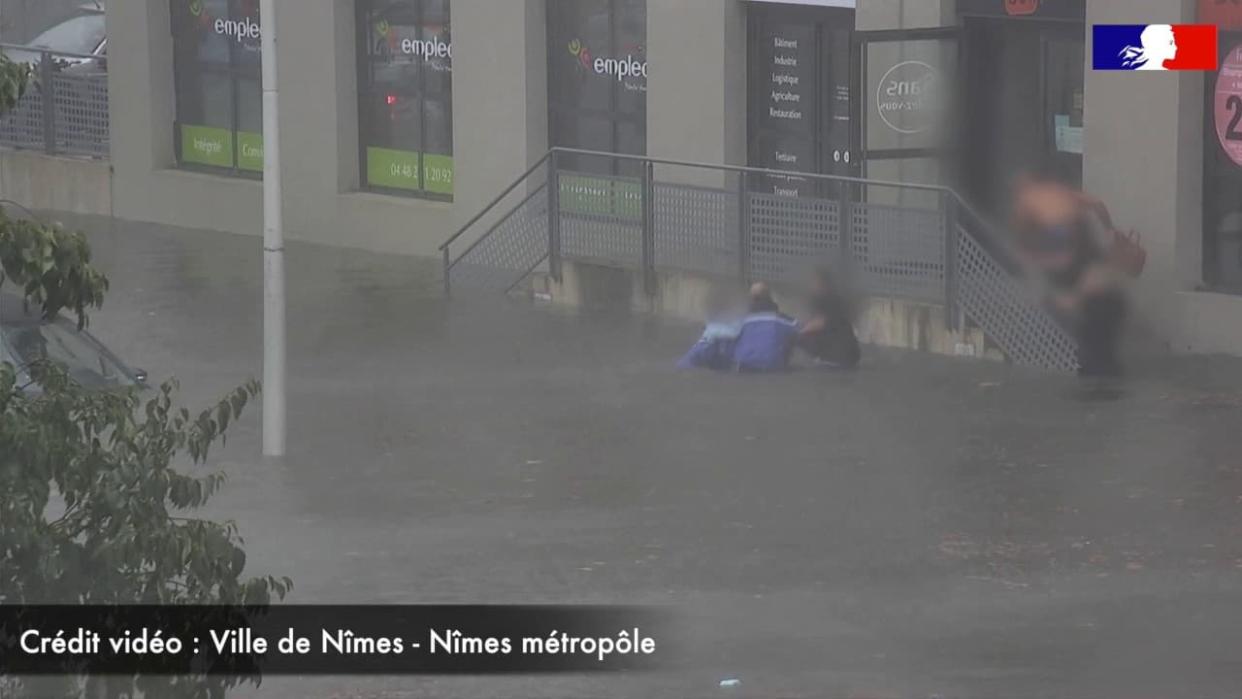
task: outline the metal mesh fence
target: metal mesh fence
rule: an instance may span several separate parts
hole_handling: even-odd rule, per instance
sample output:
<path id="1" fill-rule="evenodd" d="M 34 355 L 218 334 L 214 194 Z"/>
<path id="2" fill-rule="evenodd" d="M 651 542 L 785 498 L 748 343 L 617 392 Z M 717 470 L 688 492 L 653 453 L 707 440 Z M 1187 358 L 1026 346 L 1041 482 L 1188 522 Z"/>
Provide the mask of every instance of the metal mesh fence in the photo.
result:
<path id="1" fill-rule="evenodd" d="M 642 259 L 642 181 L 635 178 L 609 176 L 563 171 L 559 177 L 559 194 L 561 249 L 564 256 L 570 258 L 589 259 L 626 266 L 638 266 Z"/>
<path id="2" fill-rule="evenodd" d="M 447 273 L 451 275 L 454 289 L 505 292 L 518 283 L 548 257 L 548 201 L 545 185 L 541 185 L 455 260 Z"/>
<path id="3" fill-rule="evenodd" d="M 42 92 L 37 86 L 31 85 L 16 106 L 0 119 L 0 145 L 16 148 L 46 149 L 45 136 L 43 98 Z"/>
<path id="4" fill-rule="evenodd" d="M 655 183 L 653 187 L 654 211 L 654 254 L 656 267 L 701 272 L 713 275 L 734 275 L 738 273 L 740 239 L 738 193 L 717 188 L 678 184 Z"/>
<path id="5" fill-rule="evenodd" d="M 109 156 L 110 134 L 108 87 L 106 74 L 78 75 L 63 72 L 53 75 L 53 94 L 55 99 L 54 124 L 55 151 L 64 153 L 89 155 L 104 158 Z"/>
<path id="6" fill-rule="evenodd" d="M 1075 371 L 1078 365 L 1076 341 L 1031 295 L 1026 285 L 997 262 L 977 240 L 963 230 L 958 235 L 957 255 L 958 300 L 965 315 L 980 326 L 984 331 L 1015 363 L 1062 371 Z"/>
<path id="7" fill-rule="evenodd" d="M 923 301 L 941 302 L 944 298 L 945 251 L 943 217 L 941 211 L 856 202 L 851 205 L 852 223 L 850 242 L 850 259 L 856 280 L 864 293 L 906 298 Z"/>
<path id="8" fill-rule="evenodd" d="M 783 282 L 802 281 L 812 264 L 842 264 L 863 294 L 950 305 L 964 313 L 1016 363 L 1069 372 L 1077 367 L 1076 340 L 980 242 L 960 226 L 951 247 L 946 238 L 946 213 L 943 209 L 817 197 L 787 197 L 765 192 L 740 193 L 738 189 L 656 181 L 650 184 L 650 210 L 643 207 L 644 180 L 566 172 L 559 175 L 560 255 L 566 259 L 586 259 L 646 270 L 681 270 L 735 278 L 748 273 L 751 279 Z M 548 257 L 548 199 L 543 185 L 451 265 L 452 286 L 508 290 Z"/>
<path id="9" fill-rule="evenodd" d="M 50 68 L 35 65 L 35 78 L 17 105 L 0 119 L 0 146 L 21 149 L 40 150 L 49 153 L 106 158 L 110 155 L 110 130 L 107 73 L 101 69 L 102 63 L 94 60 L 66 63 L 52 56 Z"/>
<path id="10" fill-rule="evenodd" d="M 839 258 L 841 250 L 841 230 L 840 203 L 834 200 L 809 197 L 793 198 L 764 193 L 751 193 L 749 197 L 750 253 L 751 276 L 756 279 L 776 281 L 793 281 L 804 272 L 806 266 L 822 260 Z"/>

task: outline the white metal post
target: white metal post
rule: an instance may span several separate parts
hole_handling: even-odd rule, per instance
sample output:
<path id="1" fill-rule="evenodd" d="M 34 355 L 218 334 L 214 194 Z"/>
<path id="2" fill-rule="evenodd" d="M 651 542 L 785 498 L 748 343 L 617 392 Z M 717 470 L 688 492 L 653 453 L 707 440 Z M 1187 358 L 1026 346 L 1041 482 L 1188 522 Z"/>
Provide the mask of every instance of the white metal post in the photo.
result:
<path id="1" fill-rule="evenodd" d="M 284 254 L 277 77 L 277 56 L 275 0 L 260 0 L 263 111 L 264 203 L 264 317 L 263 332 L 264 354 L 263 377 L 263 455 L 275 457 L 285 456 L 286 448 L 286 339 Z"/>

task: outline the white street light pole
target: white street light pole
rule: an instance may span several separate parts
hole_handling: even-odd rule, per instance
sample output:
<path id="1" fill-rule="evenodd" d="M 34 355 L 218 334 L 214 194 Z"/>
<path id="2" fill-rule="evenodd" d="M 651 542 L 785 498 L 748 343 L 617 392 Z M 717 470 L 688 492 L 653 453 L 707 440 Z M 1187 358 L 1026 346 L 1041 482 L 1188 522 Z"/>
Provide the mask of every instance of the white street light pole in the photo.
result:
<path id="1" fill-rule="evenodd" d="M 264 315 L 263 332 L 264 354 L 263 377 L 263 456 L 282 457 L 286 450 L 286 341 L 284 253 L 277 77 L 276 22 L 275 0 L 260 0 L 263 113 L 263 137 L 264 177 L 263 181 L 264 225 L 263 247 L 264 275 Z"/>

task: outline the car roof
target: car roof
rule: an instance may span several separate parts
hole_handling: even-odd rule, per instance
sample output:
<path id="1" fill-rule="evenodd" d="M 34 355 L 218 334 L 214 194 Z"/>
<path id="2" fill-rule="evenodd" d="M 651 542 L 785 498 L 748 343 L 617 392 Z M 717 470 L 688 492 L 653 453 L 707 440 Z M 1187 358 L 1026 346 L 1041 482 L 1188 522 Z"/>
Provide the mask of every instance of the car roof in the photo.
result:
<path id="1" fill-rule="evenodd" d="M 22 298 L 14 294 L 0 292 L 0 322 L 7 323 L 24 323 L 42 322 L 38 303 L 26 304 Z"/>

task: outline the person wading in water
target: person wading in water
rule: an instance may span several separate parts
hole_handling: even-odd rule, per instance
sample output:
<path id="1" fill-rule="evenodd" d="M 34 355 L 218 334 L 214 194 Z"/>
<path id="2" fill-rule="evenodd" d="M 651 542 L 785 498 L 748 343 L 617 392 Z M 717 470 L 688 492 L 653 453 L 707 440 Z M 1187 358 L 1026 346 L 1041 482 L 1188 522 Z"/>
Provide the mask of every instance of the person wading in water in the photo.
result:
<path id="1" fill-rule="evenodd" d="M 1017 233 L 1019 250 L 1026 260 L 1040 271 L 1048 285 L 1050 307 L 1074 334 L 1078 342 L 1079 372 L 1082 376 L 1120 376 L 1119 342 L 1126 313 L 1126 300 L 1122 286 L 1123 274 L 1112 262 L 1107 235 L 1114 229 L 1107 210 L 1099 200 L 1067 186 L 1044 174 L 1023 174 L 1016 183 L 1013 212 L 1014 229 Z"/>

